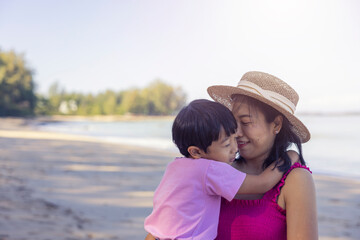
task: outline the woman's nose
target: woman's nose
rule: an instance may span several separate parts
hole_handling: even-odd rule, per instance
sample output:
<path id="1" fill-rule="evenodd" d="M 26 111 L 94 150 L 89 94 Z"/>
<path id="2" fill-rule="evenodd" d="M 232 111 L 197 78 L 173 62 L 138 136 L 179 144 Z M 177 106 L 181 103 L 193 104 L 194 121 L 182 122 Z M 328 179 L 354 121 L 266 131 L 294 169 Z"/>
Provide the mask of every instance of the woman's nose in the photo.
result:
<path id="1" fill-rule="evenodd" d="M 237 137 L 242 137 L 243 136 L 243 132 L 241 128 L 241 126 L 242 125 L 238 124 L 237 131 L 236 130 Z"/>

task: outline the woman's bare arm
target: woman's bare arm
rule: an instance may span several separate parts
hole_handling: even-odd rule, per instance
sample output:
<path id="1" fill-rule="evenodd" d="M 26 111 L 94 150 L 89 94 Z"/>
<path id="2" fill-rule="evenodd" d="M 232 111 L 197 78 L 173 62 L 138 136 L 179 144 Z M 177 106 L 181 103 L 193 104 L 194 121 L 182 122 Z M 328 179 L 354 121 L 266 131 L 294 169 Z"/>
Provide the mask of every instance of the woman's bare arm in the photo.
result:
<path id="1" fill-rule="evenodd" d="M 317 215 L 315 185 L 311 173 L 304 169 L 300 168 L 296 168 L 291 171 L 286 179 L 284 187 L 282 188 L 286 211 L 287 231 L 287 240 L 317 240 L 318 236 Z"/>

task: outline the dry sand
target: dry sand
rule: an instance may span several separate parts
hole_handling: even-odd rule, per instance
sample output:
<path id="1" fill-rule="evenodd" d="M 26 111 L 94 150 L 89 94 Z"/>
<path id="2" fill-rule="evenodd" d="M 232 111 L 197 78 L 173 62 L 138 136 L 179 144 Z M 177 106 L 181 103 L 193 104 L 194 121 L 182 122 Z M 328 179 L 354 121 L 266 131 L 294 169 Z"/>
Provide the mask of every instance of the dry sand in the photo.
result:
<path id="1" fill-rule="evenodd" d="M 35 131 L 23 119 L 0 119 L 0 240 L 16 240 L 99 239 L 144 239 L 146 233 L 143 229 L 144 218 L 151 212 L 153 192 L 160 180 L 166 165 L 175 155 L 171 153 L 116 144 L 102 143 L 91 138 Z M 319 238 L 323 240 L 360 240 L 360 181 L 320 175 L 314 175 L 317 191 L 317 197 L 319 228 Z"/>

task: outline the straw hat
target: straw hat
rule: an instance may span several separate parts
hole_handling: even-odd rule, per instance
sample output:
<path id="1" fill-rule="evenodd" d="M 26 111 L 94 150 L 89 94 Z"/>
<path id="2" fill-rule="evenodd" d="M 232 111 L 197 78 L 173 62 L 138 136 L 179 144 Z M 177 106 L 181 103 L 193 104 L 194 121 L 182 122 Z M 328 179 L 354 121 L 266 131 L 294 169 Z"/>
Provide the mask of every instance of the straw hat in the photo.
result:
<path id="1" fill-rule="evenodd" d="M 274 108 L 284 115 L 289 120 L 296 135 L 300 137 L 302 143 L 306 143 L 310 138 L 310 132 L 306 127 L 294 114 L 299 97 L 295 90 L 286 83 L 278 78 L 269 74 L 255 71 L 251 71 L 244 74 L 240 80 L 237 87 L 220 85 L 210 86 L 207 90 L 210 96 L 216 101 L 226 106 L 231 110 L 233 102 L 231 97 L 236 94 L 239 94 L 251 97 L 260 101 Z"/>

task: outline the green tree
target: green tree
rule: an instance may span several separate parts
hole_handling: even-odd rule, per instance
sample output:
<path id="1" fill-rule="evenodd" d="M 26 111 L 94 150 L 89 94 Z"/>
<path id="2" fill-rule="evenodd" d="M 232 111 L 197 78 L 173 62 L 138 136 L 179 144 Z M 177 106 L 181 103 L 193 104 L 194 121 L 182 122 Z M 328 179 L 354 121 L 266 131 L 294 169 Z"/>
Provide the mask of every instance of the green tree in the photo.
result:
<path id="1" fill-rule="evenodd" d="M 37 97 L 37 102 L 35 110 L 34 109 L 35 115 L 49 115 L 51 112 L 52 107 L 50 103 L 49 99 L 39 94 Z"/>
<path id="2" fill-rule="evenodd" d="M 94 97 L 92 94 L 82 95 L 79 94 L 77 102 L 79 106 L 77 113 L 79 115 L 90 115 L 92 111 L 91 109 L 94 102 Z"/>
<path id="3" fill-rule="evenodd" d="M 120 112 L 124 114 L 124 113 L 143 114 L 147 114 L 146 102 L 141 93 L 141 90 L 137 89 L 133 89 L 125 92 L 123 96 L 120 109 L 121 109 Z"/>
<path id="4" fill-rule="evenodd" d="M 143 89 L 135 88 L 118 92 L 107 90 L 96 95 L 90 94 L 72 93 L 68 93 L 56 82 L 50 86 L 48 94 L 48 99 L 44 97 L 39 97 L 39 101 L 37 113 L 42 114 L 46 113 L 55 114 L 88 115 L 122 115 L 128 113 L 144 115 L 166 115 L 173 114 L 185 104 L 186 96 L 181 88 L 175 88 L 167 84 L 160 80 L 156 80 Z"/>
<path id="5" fill-rule="evenodd" d="M 25 61 L 23 56 L 15 53 L 14 51 L 4 52 L 0 50 L 0 116 L 22 116 L 33 115 L 37 100 L 36 96 L 34 92 L 35 86 L 33 79 L 33 71 L 28 68 Z"/>
<path id="6" fill-rule="evenodd" d="M 110 90 L 107 90 L 104 95 L 104 99 L 103 104 L 104 105 L 103 110 L 103 114 L 107 115 L 111 115 L 115 114 L 116 109 L 117 101 L 116 93 Z"/>
<path id="7" fill-rule="evenodd" d="M 64 100 L 65 90 L 61 88 L 59 82 L 54 82 L 54 83 L 50 85 L 48 92 L 49 109 L 48 110 L 50 114 L 58 114 L 59 107 L 62 101 Z"/>
<path id="8" fill-rule="evenodd" d="M 175 88 L 158 79 L 150 83 L 143 91 L 143 95 L 147 102 L 148 114 L 153 115 L 167 115 L 172 114 L 181 108 L 185 104 L 186 100 L 186 95 L 180 87 Z"/>

